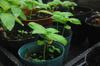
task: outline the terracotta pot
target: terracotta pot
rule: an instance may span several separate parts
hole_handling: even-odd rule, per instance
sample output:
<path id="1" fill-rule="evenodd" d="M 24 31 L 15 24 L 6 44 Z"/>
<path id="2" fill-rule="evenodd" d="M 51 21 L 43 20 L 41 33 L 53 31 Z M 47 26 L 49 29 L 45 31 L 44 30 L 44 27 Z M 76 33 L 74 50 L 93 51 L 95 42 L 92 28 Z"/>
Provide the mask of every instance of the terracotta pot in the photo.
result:
<path id="1" fill-rule="evenodd" d="M 26 26 L 29 22 L 35 22 L 40 24 L 44 26 L 48 26 L 52 25 L 53 22 L 52 21 L 51 17 L 47 17 L 49 18 L 38 19 L 34 20 L 27 20 L 23 21 Z"/>

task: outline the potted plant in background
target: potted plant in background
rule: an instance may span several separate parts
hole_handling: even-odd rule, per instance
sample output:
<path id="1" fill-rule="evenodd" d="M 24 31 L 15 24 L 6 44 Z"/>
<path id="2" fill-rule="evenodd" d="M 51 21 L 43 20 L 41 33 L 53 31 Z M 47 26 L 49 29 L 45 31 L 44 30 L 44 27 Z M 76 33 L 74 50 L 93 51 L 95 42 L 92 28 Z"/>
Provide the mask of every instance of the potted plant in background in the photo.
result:
<path id="1" fill-rule="evenodd" d="M 91 15 L 93 11 L 94 10 L 88 7 L 81 6 L 77 5 L 74 9 L 74 10 L 71 11 L 75 16 L 77 18 L 81 21 L 82 25 L 73 25 L 72 23 L 72 30 L 73 34 L 71 43 L 74 44 L 78 45 L 76 44 L 78 44 L 82 46 L 84 45 L 82 45 L 84 41 L 85 41 L 87 37 L 85 29 L 85 24 L 86 26 L 85 21 L 85 19 Z"/>
<path id="2" fill-rule="evenodd" d="M 53 10 L 56 9 L 56 10 L 66 12 L 67 11 L 68 12 L 72 12 L 76 18 L 77 18 L 81 21 L 82 25 L 75 25 L 71 24 L 72 26 L 72 30 L 73 34 L 72 38 L 73 36 L 71 43 L 74 44 L 80 44 L 80 45 L 84 42 L 86 38 L 85 25 L 85 21 L 86 17 L 89 17 L 89 14 L 90 16 L 93 11 L 94 10 L 88 7 L 80 6 L 78 4 L 71 0 L 67 1 L 54 0 L 47 3 L 51 6 Z M 60 7 L 59 8 L 59 6 L 60 6 Z"/>
<path id="3" fill-rule="evenodd" d="M 2 30 L 1 32 L 0 30 L 0 35 L 1 33 L 0 38 L 0 46 L 1 44 L 4 48 L 5 47 L 11 51 L 17 53 L 14 51 L 18 51 L 17 50 L 22 44 L 27 42 L 32 40 L 30 40 L 30 39 L 34 38 L 30 36 L 32 36 L 29 31 L 28 32 L 25 28 L 24 30 L 24 23 L 23 25 L 22 20 L 26 20 L 26 17 L 23 12 L 21 8 L 21 4 L 19 0 L 13 0 L 15 1 L 11 0 L 0 0 L 0 26 Z"/>
<path id="4" fill-rule="evenodd" d="M 50 8 L 48 7 L 50 6 L 42 2 L 42 0 L 39 0 L 35 1 L 37 0 L 28 1 L 26 0 L 24 5 L 23 10 L 27 17 L 27 18 L 28 19 L 23 21 L 26 26 L 29 22 L 36 22 L 45 26 L 52 25 L 52 23 L 51 16 L 47 14 L 43 13 L 40 13 L 37 11 L 42 10 L 49 10 Z"/>
<path id="5" fill-rule="evenodd" d="M 71 42 L 73 31 L 72 33 L 71 27 L 69 23 L 75 24 L 76 25 L 80 25 L 81 23 L 79 19 L 73 17 L 75 16 L 71 13 L 69 12 L 54 12 L 53 16 L 52 17 L 52 18 L 56 24 L 57 27 L 54 27 L 59 30 L 61 35 L 62 35 L 68 39 L 68 45 L 64 46 L 65 48 L 64 61 L 65 64 L 67 60 L 67 59 L 70 46 L 70 40 Z"/>
<path id="6" fill-rule="evenodd" d="M 90 16 L 92 17 L 88 17 L 86 20 L 86 27 L 85 28 L 87 33 L 87 37 L 89 42 L 89 47 L 90 47 L 99 42 L 100 41 L 99 37 L 100 39 L 100 12 L 95 12 Z"/>
<path id="7" fill-rule="evenodd" d="M 53 28 L 45 28 L 42 26 L 34 22 L 31 22 L 28 24 L 31 29 L 33 29 L 32 34 L 36 34 L 40 35 L 41 39 L 38 39 L 37 41 L 27 44 L 23 46 L 19 49 L 18 53 L 20 57 L 24 62 L 27 66 L 46 66 L 44 65 L 49 66 L 63 66 L 63 62 L 64 48 L 63 46 L 58 43 L 60 43 L 64 45 L 67 45 L 67 40 L 62 36 L 56 33 L 60 32 L 59 31 Z"/>

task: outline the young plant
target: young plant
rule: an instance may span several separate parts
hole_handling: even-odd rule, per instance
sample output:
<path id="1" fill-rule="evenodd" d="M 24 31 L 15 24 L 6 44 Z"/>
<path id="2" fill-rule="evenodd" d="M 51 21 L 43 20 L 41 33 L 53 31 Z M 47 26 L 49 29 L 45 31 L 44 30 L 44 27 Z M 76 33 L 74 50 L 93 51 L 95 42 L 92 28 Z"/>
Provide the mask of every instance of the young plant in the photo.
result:
<path id="1" fill-rule="evenodd" d="M 55 41 L 61 43 L 63 45 L 67 45 L 67 40 L 62 36 L 56 33 L 60 32 L 59 31 L 53 28 L 45 28 L 42 26 L 34 22 L 31 22 L 28 24 L 31 29 L 33 29 L 32 34 L 37 34 L 41 36 L 42 40 L 38 40 L 37 43 L 38 45 L 43 46 L 44 46 L 43 53 L 43 57 L 44 59 L 42 60 L 46 60 L 46 50 L 49 50 L 49 52 L 54 53 L 52 52 L 57 51 L 59 54 L 61 52 L 59 48 L 55 47 L 53 42 Z M 52 48 L 49 48 L 50 47 Z"/>
<path id="2" fill-rule="evenodd" d="M 53 21 L 57 23 L 57 30 L 58 28 L 59 24 L 58 26 L 59 22 L 61 24 L 63 24 L 62 36 L 64 33 L 65 29 L 71 29 L 71 26 L 67 24 L 69 23 L 69 22 L 73 24 L 80 25 L 81 23 L 79 19 L 73 17 L 75 16 L 70 12 L 54 12 L 52 16 L 52 19 L 55 20 Z"/>
<path id="3" fill-rule="evenodd" d="M 52 12 L 44 10 L 42 10 L 38 12 L 46 13 L 52 15 L 52 17 L 53 21 L 57 23 L 58 24 L 59 23 L 63 24 L 65 26 L 63 27 L 67 29 L 72 28 L 68 25 L 68 21 L 69 22 L 73 24 L 80 25 L 81 23 L 79 19 L 73 17 L 75 16 L 70 12 L 62 12 L 58 11 Z M 57 25 L 57 26 L 58 26 L 59 25 Z"/>
<path id="4" fill-rule="evenodd" d="M 70 1 L 66 1 L 62 2 L 62 7 L 67 8 L 68 10 L 72 9 L 73 11 L 75 6 L 76 8 L 77 4 L 74 2 Z"/>
<path id="5" fill-rule="evenodd" d="M 73 9 L 71 10 L 73 10 L 75 6 L 76 6 L 78 5 L 74 2 L 70 1 L 64 1 L 58 0 L 54 0 L 52 1 L 48 3 L 46 3 L 50 6 L 53 11 L 54 11 L 54 9 L 60 6 L 65 7 L 63 8 L 67 8 L 67 10 Z"/>
<path id="6" fill-rule="evenodd" d="M 62 4 L 62 1 L 58 0 L 54 0 L 52 1 L 47 3 L 54 12 L 54 9 Z"/>

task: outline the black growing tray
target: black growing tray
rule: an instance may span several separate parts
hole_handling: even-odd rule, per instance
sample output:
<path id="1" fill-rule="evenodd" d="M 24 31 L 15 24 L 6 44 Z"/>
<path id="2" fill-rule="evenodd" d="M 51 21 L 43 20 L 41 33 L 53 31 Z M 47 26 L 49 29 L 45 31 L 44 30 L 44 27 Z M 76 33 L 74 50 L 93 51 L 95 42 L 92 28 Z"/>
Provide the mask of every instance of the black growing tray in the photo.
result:
<path id="1" fill-rule="evenodd" d="M 90 48 L 87 49 L 87 50 L 80 54 L 76 57 L 70 61 L 68 62 L 66 62 L 68 63 L 63 66 L 87 66 L 85 59 L 86 56 L 89 52 L 95 48 L 95 47 L 100 46 L 100 42 L 96 44 Z"/>
<path id="2" fill-rule="evenodd" d="M 2 47 L 0 47 L 0 66 L 23 66 L 21 62 L 11 53 L 4 48 Z"/>

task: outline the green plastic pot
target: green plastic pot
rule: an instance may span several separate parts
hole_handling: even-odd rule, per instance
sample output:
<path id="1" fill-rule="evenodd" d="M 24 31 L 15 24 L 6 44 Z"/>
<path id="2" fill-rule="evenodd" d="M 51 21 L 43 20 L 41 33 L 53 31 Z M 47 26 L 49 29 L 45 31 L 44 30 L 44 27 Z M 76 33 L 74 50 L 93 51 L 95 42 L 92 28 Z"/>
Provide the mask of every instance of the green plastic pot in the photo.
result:
<path id="1" fill-rule="evenodd" d="M 18 50 L 18 54 L 21 59 L 21 60 L 25 64 L 25 66 L 63 66 L 63 58 L 64 58 L 64 52 L 65 50 L 64 50 L 64 47 L 56 42 L 55 43 L 54 45 L 57 47 L 62 51 L 61 55 L 51 60 L 47 60 L 42 62 L 42 61 L 41 62 L 32 62 L 32 61 L 28 61 L 24 58 L 25 57 L 25 55 L 28 51 L 36 52 L 36 51 L 40 51 L 40 49 L 41 47 L 37 45 L 36 42 L 33 42 L 24 45 Z M 30 48 L 33 48 L 33 49 L 30 49 Z M 29 50 L 28 49 L 29 49 Z"/>

